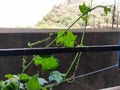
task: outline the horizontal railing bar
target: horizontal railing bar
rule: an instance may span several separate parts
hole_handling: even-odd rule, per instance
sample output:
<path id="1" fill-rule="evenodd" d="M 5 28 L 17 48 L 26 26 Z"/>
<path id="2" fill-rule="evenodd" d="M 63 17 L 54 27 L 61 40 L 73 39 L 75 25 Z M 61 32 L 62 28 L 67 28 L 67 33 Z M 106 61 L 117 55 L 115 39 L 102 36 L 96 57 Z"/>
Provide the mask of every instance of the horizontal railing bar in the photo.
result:
<path id="1" fill-rule="evenodd" d="M 0 56 L 13 56 L 26 55 L 30 55 L 45 54 L 49 54 L 62 53 L 66 53 L 81 52 L 94 52 L 109 51 L 119 51 L 120 49 L 120 45 L 99 45 L 95 46 L 89 46 L 77 47 L 71 48 L 73 47 L 68 48 L 60 47 L 56 47 L 42 48 L 18 48 L 4 49 L 0 49 Z"/>

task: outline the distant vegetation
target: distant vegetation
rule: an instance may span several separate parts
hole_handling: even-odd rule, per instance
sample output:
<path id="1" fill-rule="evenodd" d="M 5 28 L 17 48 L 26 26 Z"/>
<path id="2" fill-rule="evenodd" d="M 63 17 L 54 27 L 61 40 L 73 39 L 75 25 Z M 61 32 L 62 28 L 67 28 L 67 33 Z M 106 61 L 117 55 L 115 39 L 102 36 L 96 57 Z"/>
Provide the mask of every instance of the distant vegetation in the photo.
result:
<path id="1" fill-rule="evenodd" d="M 54 6 L 54 7 L 51 12 L 50 12 L 45 16 L 44 17 L 42 21 L 38 22 L 36 26 L 34 27 L 41 28 L 65 28 L 69 26 L 70 26 L 71 22 L 72 24 L 73 22 L 76 18 L 80 16 L 78 5 L 71 5 L 67 6 L 65 3 L 60 5 L 57 7 L 58 6 Z M 97 27 L 111 27 L 112 23 L 112 11 L 111 9 L 111 13 L 106 16 L 103 11 L 104 10 L 99 9 L 99 10 L 92 12 L 90 18 L 89 17 L 88 27 L 92 28 Z M 82 20 L 78 21 L 73 27 L 74 28 L 81 28 L 85 25 L 84 24 Z M 103 12 L 102 14 L 100 13 Z M 120 20 L 119 23 L 120 25 Z M 110 7 L 112 7 L 111 5 Z"/>

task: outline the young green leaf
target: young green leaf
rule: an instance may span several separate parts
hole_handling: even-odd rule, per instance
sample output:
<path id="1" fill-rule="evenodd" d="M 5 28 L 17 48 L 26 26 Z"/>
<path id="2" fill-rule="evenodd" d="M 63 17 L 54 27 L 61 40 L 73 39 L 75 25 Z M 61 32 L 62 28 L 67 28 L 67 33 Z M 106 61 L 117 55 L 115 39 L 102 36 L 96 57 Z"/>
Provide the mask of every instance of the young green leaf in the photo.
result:
<path id="1" fill-rule="evenodd" d="M 50 74 L 49 79 L 50 83 L 52 81 L 56 81 L 58 83 L 62 82 L 63 78 L 64 80 L 65 74 L 63 74 L 58 71 L 52 71 Z"/>
<path id="2" fill-rule="evenodd" d="M 39 83 L 38 79 L 38 75 L 37 74 L 35 75 L 29 79 L 29 80 L 26 85 L 27 89 L 28 90 L 40 90 L 41 86 Z"/>
<path id="3" fill-rule="evenodd" d="M 18 74 L 18 77 L 21 79 L 19 80 L 25 81 L 30 79 L 30 76 L 28 74 L 22 73 L 24 74 Z"/>
<path id="4" fill-rule="evenodd" d="M 36 66 L 41 65 L 42 67 L 42 73 L 48 70 L 54 70 L 58 68 L 59 66 L 59 64 L 58 59 L 51 55 L 45 55 L 41 56 L 37 55 L 38 56 L 34 56 L 33 60 L 34 58 L 34 63 Z"/>
<path id="5" fill-rule="evenodd" d="M 6 74 L 5 77 L 6 78 L 10 79 L 8 78 L 14 78 L 14 75 L 10 74 Z"/>
<path id="6" fill-rule="evenodd" d="M 77 36 L 72 33 L 72 31 L 68 31 L 66 32 L 63 30 L 57 32 L 57 36 L 56 45 L 58 46 L 62 46 L 62 45 L 66 47 L 74 47 Z"/>
<path id="7" fill-rule="evenodd" d="M 0 83 L 0 87 L 2 87 L 2 85 L 3 81 L 1 79 Z"/>
<path id="8" fill-rule="evenodd" d="M 81 4 L 79 7 L 80 12 L 83 14 L 87 14 L 87 12 L 91 9 L 87 6 L 86 5 L 84 2 L 82 6 Z"/>
<path id="9" fill-rule="evenodd" d="M 40 90 L 49 90 L 45 87 L 44 87 Z"/>
<path id="10" fill-rule="evenodd" d="M 82 20 L 86 22 L 88 21 L 88 16 L 86 15 L 82 17 Z"/>
<path id="11" fill-rule="evenodd" d="M 108 12 L 110 12 L 110 7 L 109 9 L 106 5 L 104 8 L 105 15 L 106 14 L 107 16 Z"/>

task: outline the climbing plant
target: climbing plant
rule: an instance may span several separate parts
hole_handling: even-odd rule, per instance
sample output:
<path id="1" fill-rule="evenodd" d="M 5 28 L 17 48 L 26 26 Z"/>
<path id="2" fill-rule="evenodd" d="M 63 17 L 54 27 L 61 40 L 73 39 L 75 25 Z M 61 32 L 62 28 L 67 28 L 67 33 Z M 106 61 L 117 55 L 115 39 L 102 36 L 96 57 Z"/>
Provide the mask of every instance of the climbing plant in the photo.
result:
<path id="1" fill-rule="evenodd" d="M 27 58 L 23 57 L 23 62 L 22 64 L 23 68 L 21 73 L 17 75 L 10 74 L 6 74 L 5 76 L 6 80 L 1 80 L 0 83 L 0 89 L 3 90 L 52 90 L 53 88 L 54 87 L 60 84 L 65 81 L 73 80 L 77 70 L 79 62 L 80 62 L 80 58 L 82 54 L 81 52 L 77 52 L 70 66 L 68 66 L 68 68 L 66 72 L 62 73 L 61 72 L 57 70 L 60 66 L 60 61 L 53 55 L 33 55 L 33 56 L 32 60 L 28 63 L 26 63 L 26 59 Z M 91 6 L 93 5 L 88 6 L 84 3 L 81 5 L 79 5 L 80 16 L 66 29 L 65 30 L 61 30 L 54 34 L 52 33 L 50 33 L 48 37 L 44 39 L 33 43 L 29 42 L 28 45 L 28 46 L 32 48 L 34 46 L 38 44 L 40 44 L 49 40 L 54 36 L 56 37 L 50 42 L 50 43 L 45 46 L 45 48 L 49 47 L 54 43 L 55 43 L 57 47 L 83 47 L 84 45 L 84 40 L 87 24 L 92 11 L 98 8 L 103 8 L 104 13 L 105 11 L 106 16 L 110 10 L 107 6 L 103 6 L 99 5 L 94 7 Z M 34 64 L 36 67 L 41 66 L 42 68 L 41 72 L 40 73 L 44 74 L 47 70 L 51 71 L 49 75 L 47 80 L 39 76 L 39 73 L 35 74 L 36 75 L 31 76 L 26 73 L 25 72 L 31 64 Z M 77 40 L 77 35 L 75 35 L 71 29 L 71 28 L 74 24 L 80 20 L 80 19 L 84 21 L 85 25 L 84 31 L 82 32 L 82 36 L 80 41 L 79 42 L 75 41 Z M 71 70 L 73 67 L 74 64 L 75 66 L 74 71 L 72 75 L 69 78 L 68 76 L 71 71 Z"/>

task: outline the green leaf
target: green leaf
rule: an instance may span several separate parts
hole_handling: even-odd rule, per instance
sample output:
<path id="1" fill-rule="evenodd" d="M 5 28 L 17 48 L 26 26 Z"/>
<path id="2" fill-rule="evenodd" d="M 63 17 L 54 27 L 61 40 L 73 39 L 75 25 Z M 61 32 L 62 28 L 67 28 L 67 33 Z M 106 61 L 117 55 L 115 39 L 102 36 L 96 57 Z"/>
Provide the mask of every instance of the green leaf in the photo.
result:
<path id="1" fill-rule="evenodd" d="M 42 90 L 49 90 L 45 87 L 43 87 Z"/>
<path id="2" fill-rule="evenodd" d="M 13 85 L 7 85 L 3 87 L 2 86 L 1 90 L 16 90 Z"/>
<path id="3" fill-rule="evenodd" d="M 10 79 L 8 78 L 14 78 L 14 75 L 10 74 L 6 74 L 5 77 L 6 78 Z"/>
<path id="4" fill-rule="evenodd" d="M 54 56 L 50 55 L 45 55 L 41 56 L 37 55 L 38 56 L 34 56 L 33 60 L 34 58 L 34 64 L 37 66 L 41 65 L 42 67 L 42 73 L 48 70 L 54 70 L 58 68 L 59 66 L 58 58 L 57 60 Z"/>
<path id="5" fill-rule="evenodd" d="M 27 89 L 28 90 L 40 90 L 41 86 L 39 83 L 38 79 L 38 75 L 37 74 L 35 75 L 29 79 L 29 80 L 26 85 Z"/>
<path id="6" fill-rule="evenodd" d="M 90 9 L 88 6 L 87 7 L 85 3 L 83 3 L 83 4 L 79 6 L 79 9 L 82 14 L 87 14 L 87 13 Z"/>
<path id="7" fill-rule="evenodd" d="M 0 87 L 2 87 L 2 85 L 3 81 L 1 79 L 0 83 Z"/>
<path id="8" fill-rule="evenodd" d="M 72 31 L 68 31 L 66 32 L 63 30 L 61 30 L 57 32 L 57 36 L 56 45 L 59 46 L 72 47 L 74 47 L 77 36 L 72 33 Z"/>
<path id="9" fill-rule="evenodd" d="M 82 17 L 82 20 L 86 22 L 88 21 L 88 16 L 86 15 Z"/>
<path id="10" fill-rule="evenodd" d="M 3 81 L 1 90 L 18 90 L 19 86 L 19 82 L 15 79 L 13 78 L 11 78 L 5 81 Z"/>
<path id="11" fill-rule="evenodd" d="M 106 14 L 107 16 L 108 12 L 110 12 L 110 7 L 109 9 L 106 5 L 104 8 L 105 15 Z"/>
<path id="12" fill-rule="evenodd" d="M 25 81 L 30 79 L 30 76 L 28 74 L 22 73 L 24 74 L 18 74 L 18 76 L 20 79 L 21 80 Z"/>
<path id="13" fill-rule="evenodd" d="M 65 74 L 63 74 L 58 71 L 54 71 L 50 73 L 49 79 L 50 83 L 52 81 L 56 81 L 58 83 L 62 82 L 63 78 L 64 80 Z"/>

